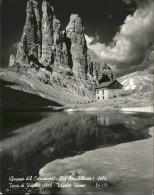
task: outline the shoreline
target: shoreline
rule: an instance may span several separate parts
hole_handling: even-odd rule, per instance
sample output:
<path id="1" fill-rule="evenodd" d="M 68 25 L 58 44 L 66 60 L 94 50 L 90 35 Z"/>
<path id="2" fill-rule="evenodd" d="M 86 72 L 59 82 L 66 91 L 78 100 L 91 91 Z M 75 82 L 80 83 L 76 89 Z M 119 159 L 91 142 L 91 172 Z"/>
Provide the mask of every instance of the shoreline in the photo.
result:
<path id="1" fill-rule="evenodd" d="M 68 112 L 99 112 L 106 111 L 110 112 L 114 111 L 121 113 L 132 113 L 136 112 L 145 113 L 154 113 L 154 108 L 153 106 L 141 107 L 125 107 L 121 108 L 117 107 L 90 107 L 82 108 L 74 107 L 73 109 L 73 106 L 69 108 L 68 106 L 59 107 L 53 106 L 49 106 L 47 107 L 34 108 L 28 109 L 2 109 L 2 113 L 11 112 L 9 111 L 20 112 L 63 112 L 61 111 Z"/>
<path id="2" fill-rule="evenodd" d="M 120 109 L 122 113 L 123 112 L 143 112 L 150 113 L 154 113 L 154 107 L 152 106 L 149 106 L 145 107 L 141 107 L 127 108 L 122 108 Z"/>
<path id="3" fill-rule="evenodd" d="M 115 107 L 111 108 L 107 107 L 103 107 L 99 108 L 97 107 L 81 108 L 74 108 L 64 109 L 64 111 L 69 112 L 78 112 L 82 111 L 80 112 L 85 111 L 85 112 L 94 111 L 113 111 L 124 112 L 122 113 L 127 112 L 137 112 L 150 113 L 154 113 L 154 107 L 152 106 L 149 106 L 145 107 L 136 107 L 130 108 L 132 107 L 128 108 L 121 108 Z"/>

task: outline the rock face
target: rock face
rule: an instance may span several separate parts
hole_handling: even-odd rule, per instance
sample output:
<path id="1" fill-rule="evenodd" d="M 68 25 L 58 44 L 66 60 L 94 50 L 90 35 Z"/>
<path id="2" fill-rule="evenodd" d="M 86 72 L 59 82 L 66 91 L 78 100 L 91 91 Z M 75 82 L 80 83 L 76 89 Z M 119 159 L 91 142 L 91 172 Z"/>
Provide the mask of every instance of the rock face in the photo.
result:
<path id="1" fill-rule="evenodd" d="M 43 12 L 42 19 L 42 50 L 41 61 L 44 66 L 51 66 L 51 65 L 54 61 L 54 47 L 53 26 L 53 21 L 57 20 L 56 19 L 54 15 L 54 11 L 52 7 L 45 1 L 44 1 L 42 5 L 42 14 Z M 57 25 L 58 27 L 58 24 Z"/>
<path id="2" fill-rule="evenodd" d="M 40 57 L 41 53 L 41 38 L 42 40 L 41 31 L 41 21 L 40 14 L 37 1 L 30 1 L 27 3 L 27 7 L 26 14 L 27 12 L 26 22 L 24 28 L 22 37 L 17 52 L 16 58 L 16 62 L 20 64 L 21 65 L 25 66 L 29 65 L 31 60 L 37 59 L 37 61 Z"/>
<path id="3" fill-rule="evenodd" d="M 58 66 L 68 67 L 68 58 L 66 45 L 64 41 L 64 35 L 61 29 L 61 25 L 59 20 L 58 20 L 54 14 L 54 10 L 53 7 L 51 7 L 49 3 L 45 1 L 43 1 L 42 8 L 42 15 L 43 13 L 42 20 L 42 54 L 40 62 L 45 66 L 48 66 L 56 70 L 61 67 Z"/>
<path id="4" fill-rule="evenodd" d="M 19 43 L 16 56 L 11 55 L 10 60 L 10 66 L 17 67 L 21 70 L 31 71 L 33 75 L 39 75 L 39 79 L 43 81 L 44 83 L 53 85 L 54 81 L 59 85 L 72 89 L 82 94 L 86 94 L 86 90 L 90 90 L 94 92 L 95 85 L 98 85 L 98 80 L 102 74 L 102 68 L 104 64 L 98 57 L 94 52 L 88 49 L 85 37 L 83 24 L 81 19 L 78 15 L 72 14 L 70 18 L 70 21 L 65 30 L 62 30 L 60 21 L 56 18 L 53 7 L 51 6 L 49 2 L 44 0 L 41 5 L 41 1 L 35 0 L 29 0 L 27 4 L 26 17 L 26 21 L 20 43 Z M 40 73 L 35 74 L 36 69 Z M 69 82 L 72 82 L 70 86 Z M 112 77 L 111 75 L 108 77 Z"/>
<path id="5" fill-rule="evenodd" d="M 104 62 L 99 59 L 98 57 L 92 50 L 88 49 L 87 55 L 88 69 L 88 75 L 90 75 L 96 79 L 94 80 L 97 80 L 101 78 L 102 74 L 102 67 L 104 66 Z"/>
<path id="6" fill-rule="evenodd" d="M 74 74 L 81 78 L 86 78 L 87 68 L 87 46 L 84 33 L 84 28 L 81 19 L 78 15 L 72 14 L 70 18 L 70 21 L 67 27 L 66 28 L 66 38 L 70 44 L 70 51 L 71 53 L 73 70 Z"/>
<path id="7" fill-rule="evenodd" d="M 9 65 L 12 66 L 14 65 L 16 60 L 15 56 L 11 54 L 9 61 Z"/>

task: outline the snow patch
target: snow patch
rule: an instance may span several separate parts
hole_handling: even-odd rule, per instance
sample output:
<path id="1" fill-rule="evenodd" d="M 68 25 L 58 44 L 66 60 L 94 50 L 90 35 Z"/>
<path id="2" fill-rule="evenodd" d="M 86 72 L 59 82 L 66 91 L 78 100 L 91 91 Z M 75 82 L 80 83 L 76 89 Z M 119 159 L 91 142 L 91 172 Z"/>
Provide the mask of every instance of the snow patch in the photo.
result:
<path id="1" fill-rule="evenodd" d="M 129 90 L 129 89 L 133 90 L 137 87 L 136 86 L 133 81 L 134 79 L 133 77 L 131 80 L 130 78 L 129 84 L 130 85 L 126 87 L 125 90 Z"/>
<path id="2" fill-rule="evenodd" d="M 124 80 L 122 83 L 121 81 L 122 86 L 125 82 L 127 82 L 128 79 Z"/>
<path id="3" fill-rule="evenodd" d="M 39 94 L 41 97 L 45 98 L 44 94 L 40 93 Z"/>

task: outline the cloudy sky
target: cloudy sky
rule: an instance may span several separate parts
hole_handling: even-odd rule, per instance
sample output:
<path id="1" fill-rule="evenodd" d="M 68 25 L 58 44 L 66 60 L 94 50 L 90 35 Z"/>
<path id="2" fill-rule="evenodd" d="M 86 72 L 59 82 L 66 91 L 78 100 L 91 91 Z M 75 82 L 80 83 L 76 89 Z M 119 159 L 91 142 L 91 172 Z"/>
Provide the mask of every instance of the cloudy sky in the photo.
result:
<path id="1" fill-rule="evenodd" d="M 86 39 L 89 47 L 105 62 L 109 63 L 115 71 L 117 75 L 121 75 L 140 70 L 147 70 L 152 72 L 152 59 L 154 52 L 154 18 L 154 4 L 153 0 L 48 0 L 53 4 L 57 18 L 61 20 L 62 28 L 65 28 L 69 21 L 70 14 L 75 13 L 79 14 L 83 21 L 85 28 Z M 8 60 L 11 53 L 15 53 L 17 45 L 20 39 L 25 21 L 26 0 L 1 0 L 1 37 L 2 41 L 1 45 L 2 53 L 1 65 L 5 68 L 8 64 Z"/>

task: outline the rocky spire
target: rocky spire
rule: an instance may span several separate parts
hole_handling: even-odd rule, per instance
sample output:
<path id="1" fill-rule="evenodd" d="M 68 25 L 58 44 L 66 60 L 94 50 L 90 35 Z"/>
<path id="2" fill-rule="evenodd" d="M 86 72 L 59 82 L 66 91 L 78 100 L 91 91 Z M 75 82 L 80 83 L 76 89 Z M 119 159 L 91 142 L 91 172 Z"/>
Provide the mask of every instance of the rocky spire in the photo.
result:
<path id="1" fill-rule="evenodd" d="M 54 61 L 54 50 L 53 45 L 54 41 L 53 32 L 53 19 L 55 18 L 54 11 L 53 7 L 50 6 L 48 2 L 44 1 L 43 0 L 42 7 L 42 52 L 41 63 L 45 65 L 43 66 L 51 66 L 51 65 Z"/>
<path id="2" fill-rule="evenodd" d="M 41 21 L 40 12 L 38 6 L 38 2 L 34 0 L 30 0 L 27 4 L 26 15 L 26 22 L 24 28 L 22 37 L 18 48 L 16 58 L 16 62 L 20 63 L 21 64 L 28 64 L 29 62 L 29 57 L 36 58 L 36 59 L 40 58 L 41 54 Z"/>
<path id="3" fill-rule="evenodd" d="M 59 71 L 57 70 L 61 68 L 59 67 L 68 67 L 68 62 L 67 49 L 64 40 L 64 34 L 62 33 L 60 21 L 55 16 L 53 7 L 46 1 L 43 1 L 42 8 L 42 52 L 42 57 L 40 61 L 44 66 L 48 66 L 54 70 L 55 71 Z"/>
<path id="4" fill-rule="evenodd" d="M 41 52 L 39 47 L 41 46 L 41 21 L 40 14 L 38 6 L 38 2 L 34 0 L 32 0 L 27 3 L 27 12 L 26 23 L 24 27 L 23 37 L 25 37 L 25 42 L 26 40 L 28 54 L 29 56 L 32 55 L 36 58 L 41 57 L 39 56 Z"/>
<path id="5" fill-rule="evenodd" d="M 12 56 L 10 58 L 10 66 L 17 65 L 22 67 L 26 67 L 26 69 L 35 67 L 38 68 L 46 68 L 51 72 L 66 73 L 70 75 L 74 75 L 78 78 L 83 79 L 98 80 L 99 70 L 101 66 L 101 62 L 98 58 L 92 51 L 88 50 L 86 40 L 85 41 L 84 29 L 81 18 L 78 15 L 72 14 L 70 18 L 70 21 L 65 31 L 62 31 L 60 21 L 56 17 L 53 8 L 47 0 L 41 1 L 43 0 L 29 0 L 27 4 L 26 15 L 26 21 L 20 43 L 19 42 L 16 57 Z"/>
<path id="6" fill-rule="evenodd" d="M 21 65 L 23 66 L 27 66 L 31 64 L 31 63 L 40 64 L 45 67 L 49 67 L 55 70 L 60 69 L 60 67 L 68 67 L 68 59 L 67 48 L 64 39 L 64 34 L 61 29 L 61 25 L 59 20 L 55 16 L 53 7 L 46 1 L 43 1 L 42 6 L 42 10 L 38 8 L 40 7 L 38 0 L 31 0 L 27 2 L 26 17 L 26 22 L 24 27 L 23 34 L 20 41 L 16 56 L 16 62 Z M 13 61 L 11 59 L 11 66 Z"/>
<path id="7" fill-rule="evenodd" d="M 78 15 L 72 14 L 70 18 L 70 21 L 67 27 L 66 28 L 66 35 L 69 40 L 70 38 L 71 48 L 71 52 L 73 67 L 73 71 L 75 75 L 81 78 L 85 78 L 86 77 L 87 67 L 87 47 L 85 38 L 83 25 L 81 19 Z"/>

